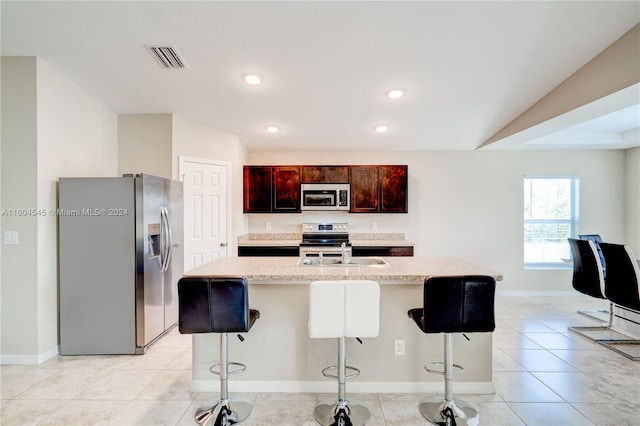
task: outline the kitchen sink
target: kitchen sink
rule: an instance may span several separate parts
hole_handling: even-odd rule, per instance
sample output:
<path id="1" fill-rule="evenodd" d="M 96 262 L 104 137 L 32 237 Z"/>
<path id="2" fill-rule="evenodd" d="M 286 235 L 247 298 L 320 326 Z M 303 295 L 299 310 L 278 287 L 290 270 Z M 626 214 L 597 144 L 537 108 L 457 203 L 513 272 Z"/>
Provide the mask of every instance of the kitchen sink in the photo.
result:
<path id="1" fill-rule="evenodd" d="M 348 263 L 343 263 L 342 258 L 340 257 L 326 257 L 322 259 L 322 263 L 320 263 L 320 259 L 315 257 L 308 257 L 304 258 L 300 258 L 296 266 L 317 266 L 340 267 L 391 267 L 391 264 L 381 257 L 354 257 L 350 258 Z"/>

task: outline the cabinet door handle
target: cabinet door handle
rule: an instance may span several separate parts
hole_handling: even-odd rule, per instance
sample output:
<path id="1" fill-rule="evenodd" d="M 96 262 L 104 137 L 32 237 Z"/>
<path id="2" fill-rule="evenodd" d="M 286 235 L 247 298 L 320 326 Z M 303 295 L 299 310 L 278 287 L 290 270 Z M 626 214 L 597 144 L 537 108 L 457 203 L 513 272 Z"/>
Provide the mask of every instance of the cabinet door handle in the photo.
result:
<path id="1" fill-rule="evenodd" d="M 227 243 L 223 242 L 221 243 L 220 244 L 221 247 L 226 247 L 227 245 Z"/>

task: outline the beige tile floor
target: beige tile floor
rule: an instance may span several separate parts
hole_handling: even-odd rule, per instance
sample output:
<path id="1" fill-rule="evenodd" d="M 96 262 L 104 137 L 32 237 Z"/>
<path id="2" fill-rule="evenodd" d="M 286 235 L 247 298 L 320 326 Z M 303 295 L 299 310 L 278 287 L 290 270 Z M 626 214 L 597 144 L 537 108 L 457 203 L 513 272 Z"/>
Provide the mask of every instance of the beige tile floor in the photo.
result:
<path id="1" fill-rule="evenodd" d="M 640 425 L 640 362 L 634 362 L 567 330 L 569 325 L 594 325 L 593 321 L 576 313 L 577 309 L 603 308 L 601 302 L 578 294 L 569 296 L 533 296 L 521 297 L 501 295 L 497 297 L 497 327 L 494 333 L 494 380 L 497 392 L 491 395 L 460 395 L 480 411 L 482 425 L 538 425 L 553 426 L 576 425 Z M 37 366 L 1 366 L 0 425 L 194 425 L 193 415 L 196 408 L 214 394 L 189 393 L 191 357 L 190 350 L 191 338 L 173 331 L 153 346 L 145 356 L 124 356 L 58 357 Z M 286 425 L 297 426 L 314 425 L 312 413 L 317 400 L 330 396 L 311 393 L 260 393 L 247 395 L 256 402 L 252 414 L 245 424 L 249 426 Z M 372 410 L 370 425 L 404 426 L 426 425 L 417 410 L 417 403 L 424 395 L 404 394 L 360 394 L 351 396 L 360 399 Z"/>

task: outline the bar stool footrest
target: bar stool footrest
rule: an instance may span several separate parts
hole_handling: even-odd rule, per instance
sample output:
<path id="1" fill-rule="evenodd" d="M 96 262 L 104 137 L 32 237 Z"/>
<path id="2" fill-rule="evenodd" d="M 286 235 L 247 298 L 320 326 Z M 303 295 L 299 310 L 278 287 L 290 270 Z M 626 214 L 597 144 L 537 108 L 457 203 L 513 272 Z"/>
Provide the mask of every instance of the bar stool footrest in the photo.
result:
<path id="1" fill-rule="evenodd" d="M 335 373 L 337 374 L 328 373 L 329 370 L 336 370 L 337 372 L 338 366 L 334 365 L 335 366 L 330 366 L 323 369 L 322 372 L 323 376 L 327 377 L 328 378 L 337 379 L 339 374 Z M 345 369 L 348 370 L 352 371 L 355 373 L 345 375 L 346 379 L 348 379 L 356 377 L 360 375 L 360 370 L 354 367 L 350 366 L 346 366 Z"/>
<path id="2" fill-rule="evenodd" d="M 424 368 L 427 372 L 433 374 L 444 375 L 444 367 L 445 363 L 443 362 L 433 362 L 425 365 Z M 453 373 L 457 373 L 463 371 L 464 371 L 464 369 L 461 365 L 453 364 Z M 442 370 L 431 368 L 434 366 L 442 366 L 443 368 Z"/>
<path id="3" fill-rule="evenodd" d="M 239 367 L 231 371 L 231 369 L 226 372 L 228 376 L 240 373 L 246 370 L 247 366 L 244 364 L 236 362 L 228 362 L 227 365 L 230 366 Z M 212 374 L 220 375 L 220 363 L 216 363 L 211 366 L 209 370 Z"/>

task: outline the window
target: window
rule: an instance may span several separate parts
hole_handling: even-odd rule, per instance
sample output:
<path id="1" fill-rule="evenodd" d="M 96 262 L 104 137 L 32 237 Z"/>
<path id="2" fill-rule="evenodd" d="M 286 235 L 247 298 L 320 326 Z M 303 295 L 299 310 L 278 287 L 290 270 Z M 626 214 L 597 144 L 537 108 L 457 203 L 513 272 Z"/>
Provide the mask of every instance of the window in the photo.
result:
<path id="1" fill-rule="evenodd" d="M 575 177 L 543 176 L 524 176 L 524 263 L 525 269 L 569 269 L 570 265 L 562 260 L 571 258 L 570 249 L 567 239 L 576 237 L 578 233 L 579 215 L 579 178 Z"/>

